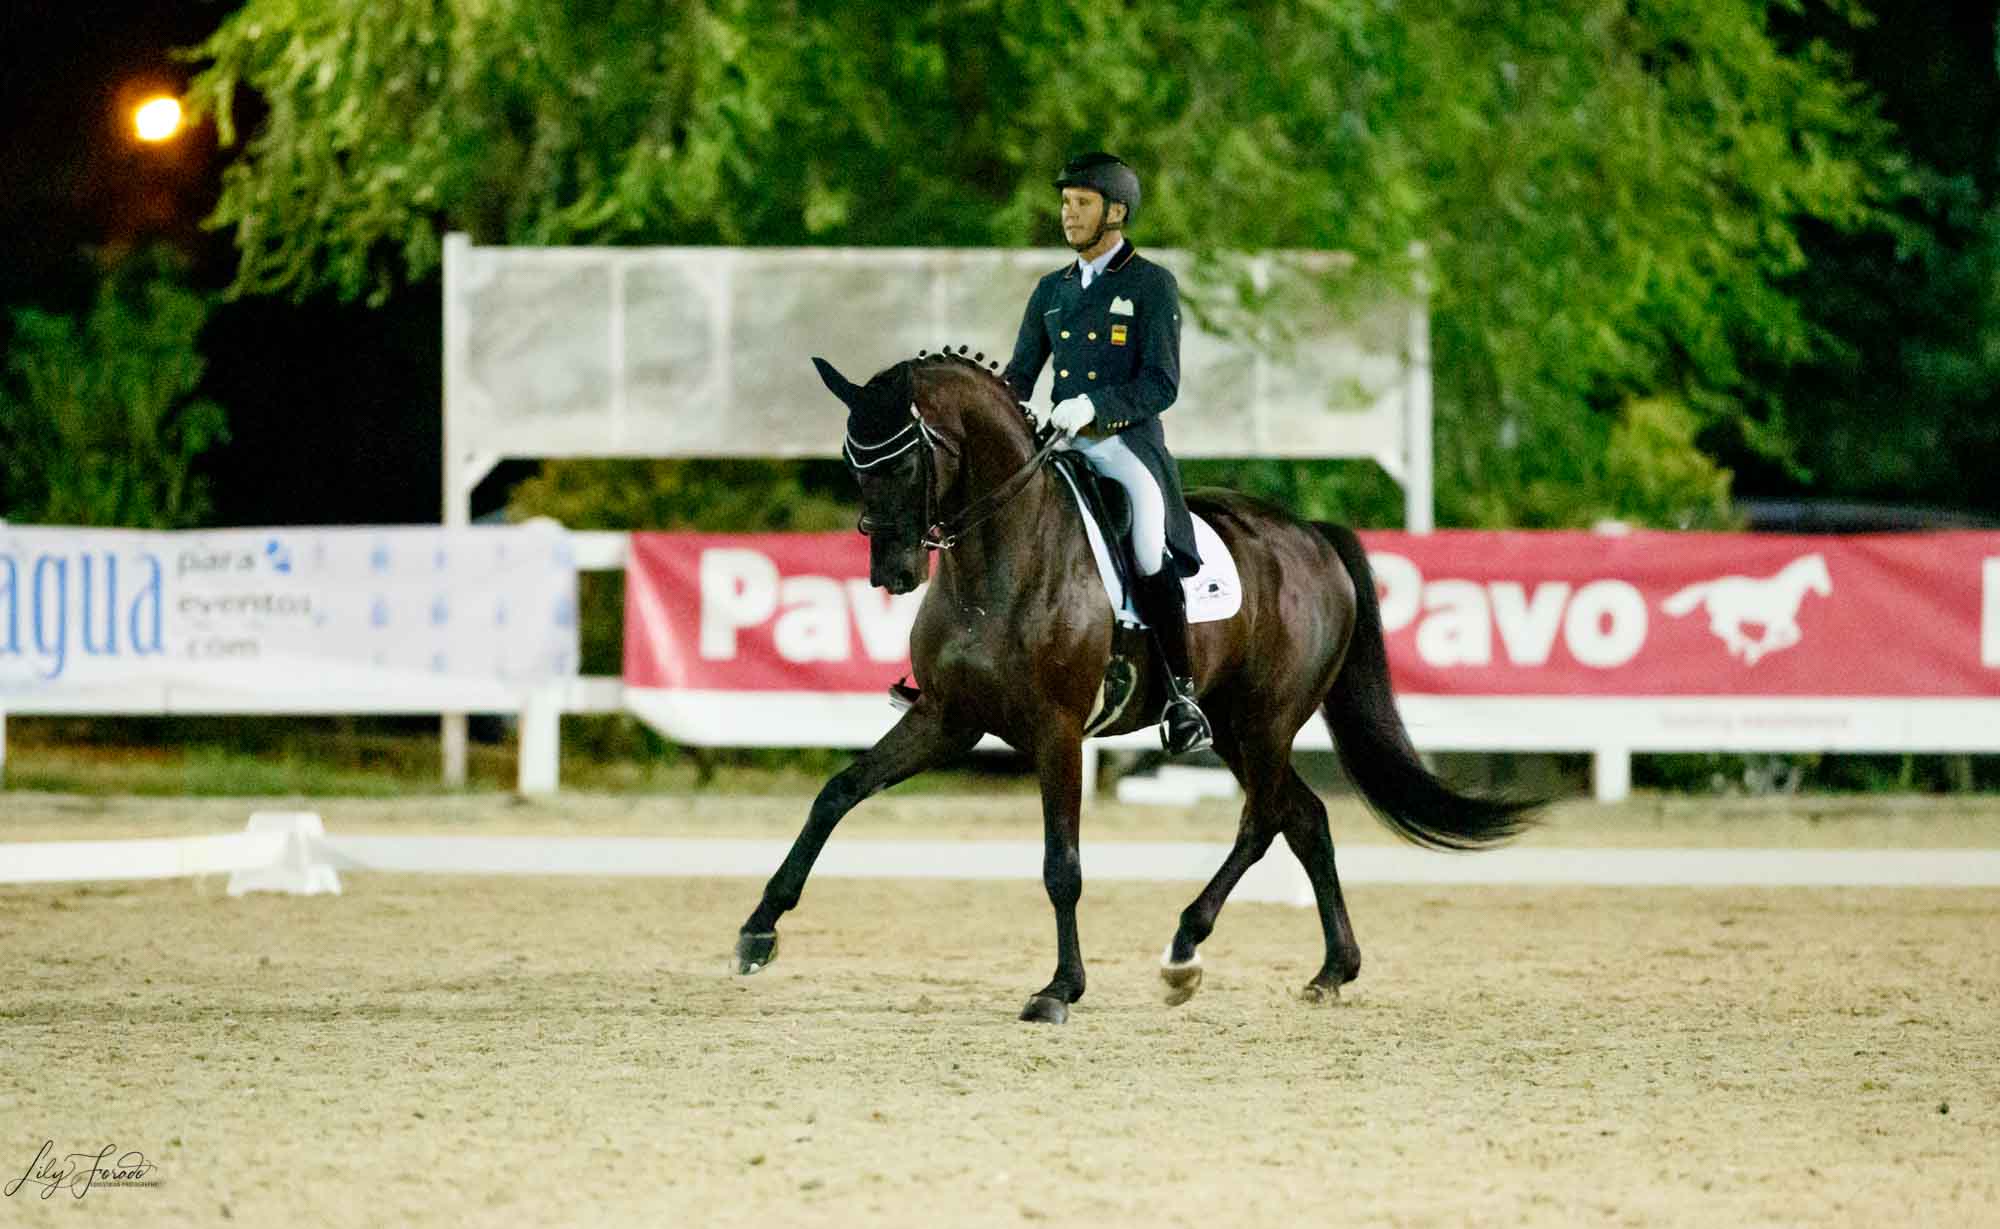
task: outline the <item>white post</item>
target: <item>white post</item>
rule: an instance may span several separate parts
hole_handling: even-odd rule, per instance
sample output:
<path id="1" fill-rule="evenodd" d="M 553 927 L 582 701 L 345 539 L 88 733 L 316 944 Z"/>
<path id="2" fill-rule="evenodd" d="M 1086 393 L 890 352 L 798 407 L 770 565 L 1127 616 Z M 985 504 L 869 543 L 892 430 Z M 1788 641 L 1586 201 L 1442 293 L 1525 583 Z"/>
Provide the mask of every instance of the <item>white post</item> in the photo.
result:
<path id="1" fill-rule="evenodd" d="M 557 791 L 559 783 L 560 722 L 562 707 L 562 686 L 557 684 L 537 688 L 526 697 L 519 715 L 517 790 L 523 796 L 549 795 Z"/>
<path id="2" fill-rule="evenodd" d="M 1406 529 L 1413 533 L 1430 533 L 1435 525 L 1434 508 L 1432 370 L 1427 280 L 1420 270 L 1413 285 L 1417 298 L 1409 313 L 1409 364 L 1405 414 L 1406 471 L 1403 477 L 1406 505 Z M 1412 245 L 1412 255 L 1421 270 L 1424 253 L 1422 245 Z"/>
<path id="3" fill-rule="evenodd" d="M 470 491 L 461 491 L 462 480 L 454 451 L 452 401 L 455 382 L 453 376 L 465 338 L 463 313 L 458 296 L 458 280 L 471 243 L 468 236 L 458 232 L 446 236 L 443 249 L 442 308 L 444 333 L 443 362 L 442 452 L 443 462 L 442 524 L 447 528 L 462 527 L 470 524 Z M 443 783 L 450 788 L 464 787 L 468 773 L 468 734 L 466 713 L 443 713 L 440 728 Z"/>
<path id="4" fill-rule="evenodd" d="M 1629 799 L 1631 783 L 1631 766 L 1630 749 L 1620 746 L 1599 747 L 1593 754 L 1593 782 L 1595 799 L 1602 803 L 1618 803 Z"/>

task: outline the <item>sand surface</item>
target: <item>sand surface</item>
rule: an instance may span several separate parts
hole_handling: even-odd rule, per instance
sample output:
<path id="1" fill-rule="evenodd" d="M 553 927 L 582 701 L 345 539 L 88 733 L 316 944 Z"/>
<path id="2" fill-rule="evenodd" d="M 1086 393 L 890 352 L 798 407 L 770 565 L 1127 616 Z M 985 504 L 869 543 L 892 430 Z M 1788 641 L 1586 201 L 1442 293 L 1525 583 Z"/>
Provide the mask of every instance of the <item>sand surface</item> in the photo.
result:
<path id="1" fill-rule="evenodd" d="M 0 890 L 0 1185 L 26 1173 L 45 1139 L 61 1152 L 142 1151 L 160 1185 L 0 1197 L 7 1224 L 485 1225 L 1845 1225 L 2000 1224 L 2000 891 L 1352 888 L 1348 897 L 1367 963 L 1341 1005 L 1309 1008 L 1294 997 L 1321 954 L 1311 912 L 1277 905 L 1232 905 L 1205 949 L 1208 983 L 1186 1007 L 1160 1004 L 1154 963 L 1192 886 L 1088 884 L 1080 916 L 1091 989 L 1064 1028 L 1021 1026 L 1012 1015 L 1053 967 L 1051 916 L 1038 884 L 818 881 L 785 925 L 779 962 L 750 980 L 728 971 L 730 943 L 758 888 L 752 881 L 480 879 L 351 874 L 341 898 L 226 898 L 218 880 Z M 1677 805 L 1557 813 L 1548 844 L 1978 845 L 1992 815 L 1931 805 L 1732 814 Z M 417 804 L 318 802 L 330 829 L 777 835 L 796 827 L 803 802 L 427 799 Z M 235 830 L 254 803 L 0 798 L 0 840 Z M 854 833 L 1025 835 L 1035 828 L 1023 801 L 909 797 L 857 813 Z M 1224 839 L 1235 809 L 1218 804 L 1185 812 L 1098 808 L 1099 838 Z M 1339 839 L 1377 839 L 1358 813 L 1341 812 Z"/>

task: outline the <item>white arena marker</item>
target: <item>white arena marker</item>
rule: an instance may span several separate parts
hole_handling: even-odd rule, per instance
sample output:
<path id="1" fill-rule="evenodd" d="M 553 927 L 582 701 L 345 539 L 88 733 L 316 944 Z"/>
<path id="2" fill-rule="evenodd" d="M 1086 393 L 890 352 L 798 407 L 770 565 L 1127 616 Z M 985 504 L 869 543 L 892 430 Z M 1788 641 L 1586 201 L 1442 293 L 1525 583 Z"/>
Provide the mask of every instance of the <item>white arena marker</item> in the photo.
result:
<path id="1" fill-rule="evenodd" d="M 285 838 L 282 854 L 271 866 L 233 872 L 227 886 L 227 893 L 232 897 L 255 891 L 269 891 L 301 895 L 340 894 L 341 887 L 336 871 L 319 857 L 326 830 L 318 813 L 263 812 L 251 815 L 247 830 L 251 833 L 278 834 Z"/>
<path id="2" fill-rule="evenodd" d="M 1239 787 L 1233 775 L 1225 769 L 1167 764 L 1160 767 L 1152 777 L 1126 777 L 1119 780 L 1116 789 L 1117 800 L 1126 803 L 1186 806 L 1207 799 L 1230 800 L 1239 796 Z"/>

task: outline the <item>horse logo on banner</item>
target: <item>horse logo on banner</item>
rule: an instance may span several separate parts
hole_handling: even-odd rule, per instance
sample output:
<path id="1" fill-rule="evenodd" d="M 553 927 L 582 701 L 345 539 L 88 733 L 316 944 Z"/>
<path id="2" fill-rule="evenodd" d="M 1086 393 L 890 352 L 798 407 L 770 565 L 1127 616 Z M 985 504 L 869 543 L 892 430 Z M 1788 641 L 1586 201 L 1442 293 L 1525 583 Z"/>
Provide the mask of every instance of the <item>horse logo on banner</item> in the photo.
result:
<path id="1" fill-rule="evenodd" d="M 1729 576 L 1685 587 L 1667 598 L 1661 607 L 1669 616 L 1682 617 L 1701 605 L 1707 608 L 1710 630 L 1725 643 L 1730 654 L 1753 666 L 1764 657 L 1799 643 L 1801 636 L 1796 617 L 1807 591 L 1826 597 L 1833 591 L 1824 555 L 1816 553 L 1797 559 L 1769 578 Z M 1743 630 L 1747 624 L 1762 627 L 1762 636 L 1753 639 Z"/>

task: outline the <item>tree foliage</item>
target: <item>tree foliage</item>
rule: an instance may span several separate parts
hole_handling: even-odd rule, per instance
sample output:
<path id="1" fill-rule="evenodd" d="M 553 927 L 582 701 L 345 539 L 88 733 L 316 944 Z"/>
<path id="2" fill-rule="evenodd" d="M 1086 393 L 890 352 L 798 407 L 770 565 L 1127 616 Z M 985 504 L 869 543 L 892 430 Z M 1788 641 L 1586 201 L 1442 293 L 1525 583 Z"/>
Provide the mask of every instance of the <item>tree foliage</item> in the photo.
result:
<path id="1" fill-rule="evenodd" d="M 196 345 L 211 308 L 208 298 L 184 286 L 174 260 L 146 252 L 113 266 L 105 275 L 92 306 L 79 318 L 27 308 L 12 312 L 13 335 L 0 388 L 0 517 L 22 523 L 147 528 L 182 528 L 198 524 L 208 511 L 206 481 L 195 471 L 199 458 L 228 439 L 225 411 L 197 394 L 206 364 Z"/>
<path id="2" fill-rule="evenodd" d="M 1795 466 L 1784 474 L 1734 456 L 1752 490 L 1767 494 L 1795 490 L 1866 500 L 1928 502 L 2000 515 L 2000 489 L 1974 459 L 2000 455 L 2000 73 L 1995 73 L 2000 34 L 1990 5 L 1940 9 L 1920 22 L 1886 21 L 1878 31 L 1829 30 L 1827 38 L 1845 41 L 1870 79 L 1881 84 L 1884 112 L 1894 117 L 1912 160 L 1914 189 L 1897 203 L 1895 226 L 1885 231 L 1849 235 L 1815 226 L 1805 232 L 1809 263 L 1792 287 L 1823 340 L 1821 360 L 1772 376 L 1796 439 Z"/>
<path id="3" fill-rule="evenodd" d="M 269 108 L 229 172 L 213 224 L 233 230 L 241 253 L 239 290 L 382 295 L 433 270 L 445 229 L 507 243 L 1024 244 L 1053 237 L 1050 172 L 1078 148 L 1113 148 L 1144 170 L 1148 194 L 1133 239 L 1217 255 L 1282 247 L 1351 251 L 1366 284 L 1400 286 L 1421 273 L 1433 296 L 1440 519 L 1475 524 L 1577 524 L 1609 512 L 1661 524 L 1712 523 L 1723 474 L 1705 471 L 1700 441 L 1720 436 L 1785 465 L 1795 444 L 1767 377 L 1813 355 L 1820 340 L 1798 298 L 1802 226 L 1848 232 L 1875 226 L 1906 185 L 1887 127 L 1840 57 L 1820 42 L 1780 43 L 1772 22 L 1808 0 L 1564 0 L 1497 6 L 1477 0 L 1262 0 L 1244 5 L 980 0 L 804 6 L 772 0 L 249 0 L 203 47 L 195 96 L 232 140 L 238 91 L 253 90 Z M 1226 307 L 1231 281 L 1193 287 L 1196 309 Z M 1679 479 L 1634 481 L 1628 468 L 1644 460 Z"/>

